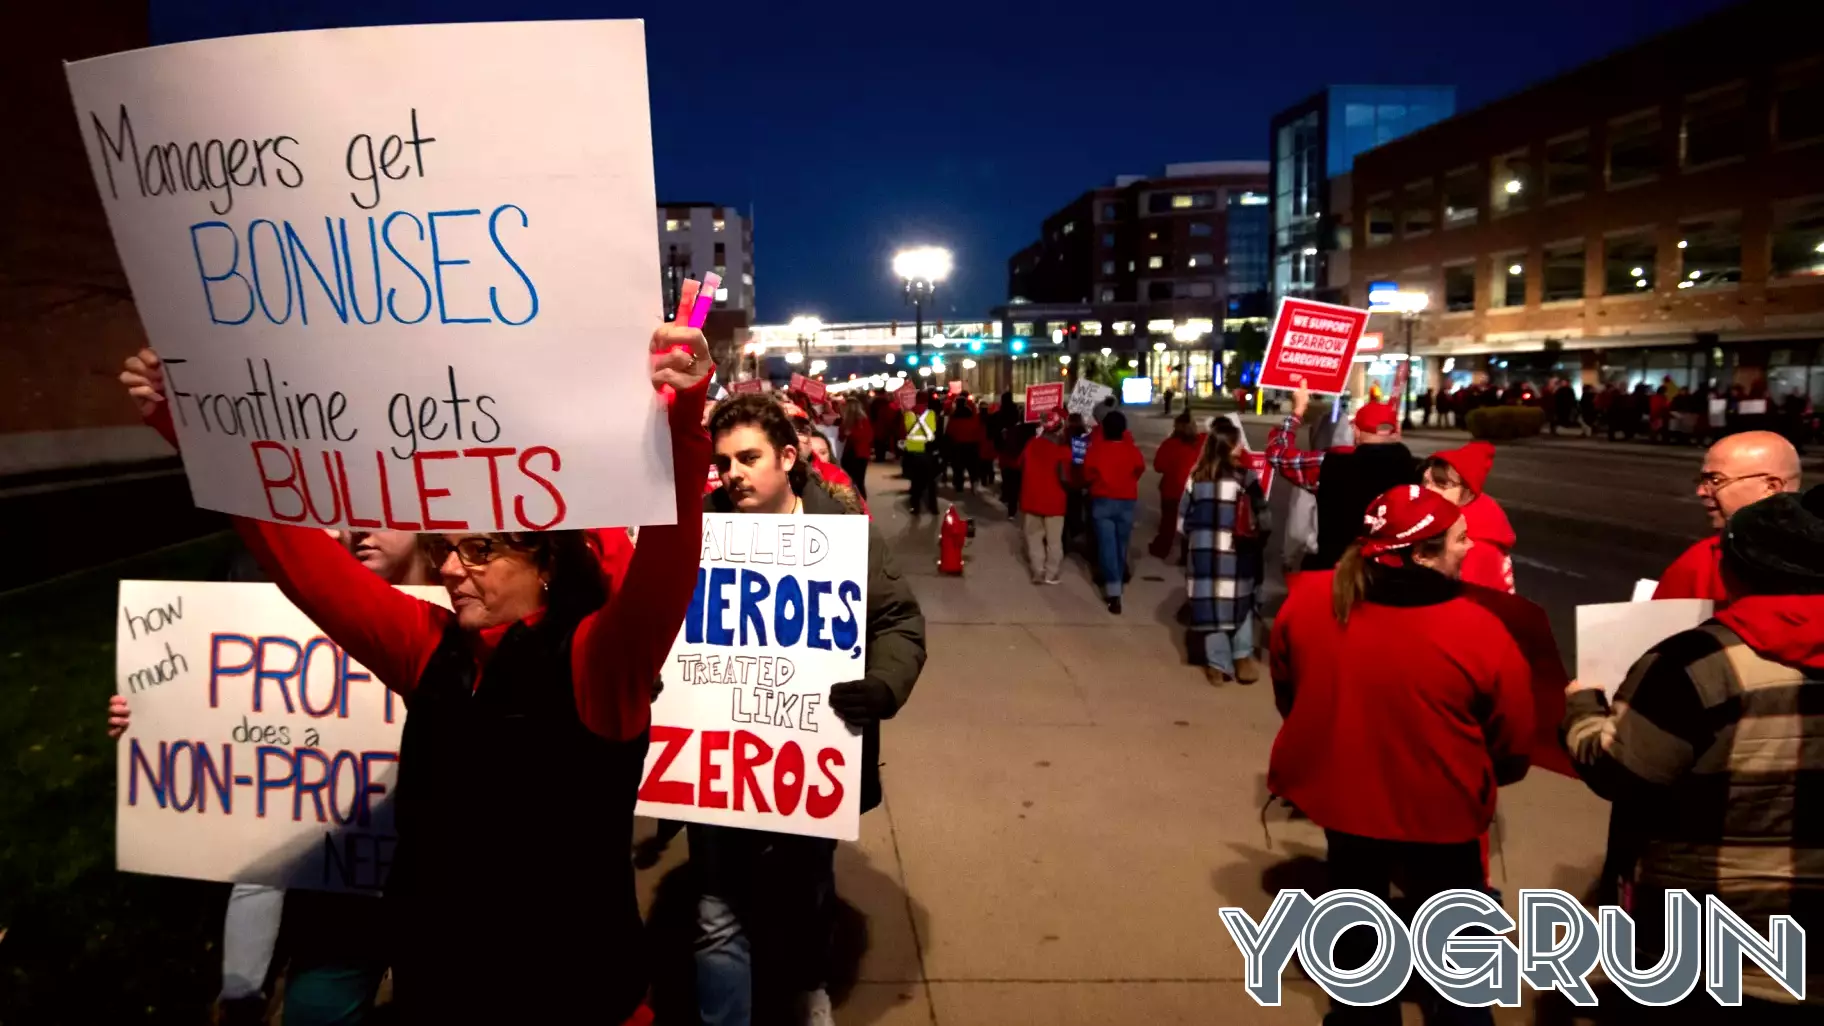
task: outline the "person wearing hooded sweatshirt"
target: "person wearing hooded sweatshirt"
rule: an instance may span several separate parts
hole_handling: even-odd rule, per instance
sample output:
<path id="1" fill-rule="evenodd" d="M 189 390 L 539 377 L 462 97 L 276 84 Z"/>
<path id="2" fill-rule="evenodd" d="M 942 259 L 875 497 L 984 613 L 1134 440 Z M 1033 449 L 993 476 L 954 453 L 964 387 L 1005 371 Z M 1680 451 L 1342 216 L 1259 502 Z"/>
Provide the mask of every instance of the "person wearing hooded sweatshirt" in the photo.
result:
<path id="1" fill-rule="evenodd" d="M 1708 622 L 1665 639 L 1634 664 L 1611 702 L 1599 687 L 1574 681 L 1568 689 L 1561 735 L 1581 778 L 1630 824 L 1629 903 L 1638 927 L 1636 965 L 1653 965 L 1663 944 L 1663 892 L 1682 887 L 1701 901 L 1713 894 L 1764 936 L 1770 915 L 1787 914 L 1814 937 L 1824 926 L 1824 825 L 1815 812 L 1824 794 L 1824 732 L 1814 711 L 1824 707 L 1824 487 L 1805 494 L 1780 493 L 1736 510 L 1721 536 L 1723 571 L 1735 600 Z M 1815 1020 L 1824 1001 L 1824 974 L 1815 958 L 1807 968 L 1806 1008 L 1791 1008 L 1796 998 L 1751 962 L 1742 979 L 1748 1022 Z M 1701 993 L 1694 996 L 1696 1021 L 1708 1022 L 1722 1010 Z"/>
<path id="2" fill-rule="evenodd" d="M 1153 469 L 1161 475 L 1159 485 L 1161 517 L 1158 530 L 1149 548 L 1150 554 L 1162 560 L 1170 559 L 1178 538 L 1178 525 L 1175 513 L 1185 492 L 1192 471 L 1204 452 L 1208 435 L 1197 433 L 1191 413 L 1187 410 L 1175 418 L 1172 433 L 1158 447 L 1153 460 Z"/>
<path id="3" fill-rule="evenodd" d="M 710 1026 L 747 1026 L 754 1021 L 826 1026 L 833 1022 L 827 993 L 829 945 L 833 926 L 835 840 L 703 824 L 689 826 L 690 858 L 700 883 L 695 950 L 697 996 L 701 1021 Z M 882 803 L 879 764 L 881 721 L 893 717 L 909 698 L 926 660 L 925 623 L 917 599 L 876 526 L 869 524 L 865 667 L 858 668 L 862 679 L 832 684 L 825 705 L 862 738 L 861 809 L 865 813 Z M 859 504 L 829 489 L 800 459 L 796 433 L 777 405 L 763 396 L 746 395 L 721 404 L 709 426 L 724 487 L 704 500 L 703 512 L 785 515 L 863 515 Z M 755 947 L 761 953 L 756 973 Z"/>
<path id="4" fill-rule="evenodd" d="M 1270 432 L 1265 454 L 1268 464 L 1287 480 L 1316 495 L 1317 549 L 1304 560 L 1304 570 L 1330 570 L 1359 533 L 1363 512 L 1370 502 L 1393 486 L 1418 483 L 1417 463 L 1401 439 L 1400 418 L 1393 405 L 1377 401 L 1365 403 L 1353 418 L 1356 440 L 1355 448 L 1306 451 L 1295 448 L 1294 439 L 1309 404 L 1309 390 L 1301 380 L 1295 390 L 1289 417 Z"/>
<path id="5" fill-rule="evenodd" d="M 1273 626 L 1270 649 L 1276 703 L 1285 718 L 1272 748 L 1267 786 L 1325 830 L 1331 888 L 1357 888 L 1386 899 L 1395 878 L 1407 899 L 1417 904 L 1445 889 L 1483 886 L 1478 840 L 1493 819 L 1497 787 L 1522 779 L 1529 765 L 1535 713 L 1528 661 L 1495 614 L 1467 596 L 1458 576 L 1472 543 L 1458 507 L 1414 483 L 1390 489 L 1369 504 L 1360 536 L 1347 547 L 1334 570 L 1300 573 Z M 1400 1009 L 1392 1002 L 1371 1008 L 1335 1004 L 1325 1023 L 1400 1023 Z M 1362 966 L 1374 952 L 1373 935 L 1354 929 L 1335 946 L 1338 968 Z M 1439 999 L 1428 1021 L 1493 1023 L 1490 1010 L 1461 1008 Z"/>
<path id="6" fill-rule="evenodd" d="M 1491 443 L 1477 440 L 1457 449 L 1436 453 L 1424 462 L 1422 484 L 1459 506 L 1474 545 L 1466 558 L 1462 573 L 1462 581 L 1512 594 L 1516 591 L 1511 553 L 1517 538 L 1501 506 L 1483 490 L 1496 451 Z"/>
<path id="7" fill-rule="evenodd" d="M 1697 495 L 1706 510 L 1712 528 L 1721 531 L 1735 511 L 1778 492 L 1796 492 L 1800 489 L 1801 463 L 1796 449 L 1783 436 L 1767 431 L 1743 431 L 1721 439 L 1707 450 L 1703 466 L 1695 481 Z M 1731 598 L 1721 570 L 1721 532 L 1694 544 L 1661 574 L 1654 599 L 1705 598 L 1725 605 Z"/>
<path id="8" fill-rule="evenodd" d="M 1125 415 L 1118 410 L 1112 410 L 1104 415 L 1096 429 L 1098 437 L 1089 448 L 1083 464 L 1091 501 L 1091 517 L 1095 531 L 1097 556 L 1107 607 L 1112 614 L 1121 614 L 1123 587 L 1128 575 L 1128 555 L 1140 478 L 1145 473 L 1145 460 L 1128 432 Z"/>

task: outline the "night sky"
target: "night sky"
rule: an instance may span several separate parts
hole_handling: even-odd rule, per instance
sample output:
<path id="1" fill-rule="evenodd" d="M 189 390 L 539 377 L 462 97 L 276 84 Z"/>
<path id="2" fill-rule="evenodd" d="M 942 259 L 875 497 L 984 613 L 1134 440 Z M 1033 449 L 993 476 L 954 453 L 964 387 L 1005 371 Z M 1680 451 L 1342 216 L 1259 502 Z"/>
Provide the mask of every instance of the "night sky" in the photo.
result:
<path id="1" fill-rule="evenodd" d="M 658 198 L 717 202 L 755 210 L 757 312 L 764 323 L 807 312 L 832 320 L 898 317 L 903 303 L 888 264 L 895 248 L 910 243 L 946 244 L 956 255 L 956 271 L 938 304 L 948 318 L 976 319 L 1005 298 L 1005 260 L 1036 236 L 1040 219 L 1085 190 L 1122 173 L 1153 173 L 1167 162 L 1266 158 L 1270 115 L 1330 83 L 1440 83 L 1457 85 L 1460 112 L 1724 6 L 1722 0 L 1527 0 L 1516 3 L 1330 0 L 1149 5 L 1059 0 L 1021 5 L 986 0 L 859 4 L 804 2 L 654 4 L 529 0 L 153 0 L 153 39 L 164 42 L 266 31 L 375 24 L 587 17 L 647 19 Z"/>

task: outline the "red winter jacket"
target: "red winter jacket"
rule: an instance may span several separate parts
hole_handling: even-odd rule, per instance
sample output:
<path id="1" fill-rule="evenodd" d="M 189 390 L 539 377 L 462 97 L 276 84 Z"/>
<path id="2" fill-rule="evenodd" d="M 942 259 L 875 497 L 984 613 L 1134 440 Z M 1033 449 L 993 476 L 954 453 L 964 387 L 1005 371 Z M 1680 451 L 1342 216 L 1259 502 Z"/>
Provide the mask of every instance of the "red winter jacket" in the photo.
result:
<path id="1" fill-rule="evenodd" d="M 1159 486 L 1161 495 L 1168 497 L 1174 502 L 1185 490 L 1189 476 L 1196 465 L 1207 439 L 1207 435 L 1200 435 L 1188 440 L 1173 434 L 1165 439 L 1157 449 L 1153 462 L 1153 469 L 1161 475 Z"/>
<path id="2" fill-rule="evenodd" d="M 1460 509 L 1473 545 L 1463 564 L 1461 578 L 1464 582 L 1511 593 L 1516 591 L 1511 554 L 1517 537 L 1504 512 L 1492 497 L 1482 494 Z"/>
<path id="3" fill-rule="evenodd" d="M 1323 828 L 1372 838 L 1431 843 L 1458 843 L 1479 839 L 1493 818 L 1498 785 L 1523 777 L 1530 756 L 1535 717 L 1528 662 L 1497 616 L 1462 594 L 1460 586 L 1428 571 L 1408 570 L 1382 575 L 1373 600 L 1357 604 L 1346 626 L 1338 624 L 1331 607 L 1332 571 L 1300 573 L 1274 624 L 1270 645 L 1275 692 L 1285 719 L 1271 751 L 1269 791 L 1288 800 Z"/>
<path id="4" fill-rule="evenodd" d="M 1719 610 L 1729 603 L 1730 595 L 1722 573 L 1721 535 L 1717 535 L 1695 543 L 1682 554 L 1663 572 L 1653 595 L 1654 599 L 1702 598 L 1714 600 Z"/>
<path id="5" fill-rule="evenodd" d="M 845 441 L 845 454 L 852 454 L 864 458 L 870 458 L 874 446 L 875 426 L 865 418 L 858 418 L 847 434 Z"/>
<path id="6" fill-rule="evenodd" d="M 1137 498 L 1138 483 L 1146 468 L 1144 457 L 1129 434 L 1116 442 L 1101 438 L 1090 446 L 1084 460 L 1083 471 L 1092 498 L 1099 498 L 1132 500 Z"/>
<path id="7" fill-rule="evenodd" d="M 1062 517 L 1067 513 L 1067 495 L 1062 477 L 1070 471 L 1071 451 L 1067 444 L 1059 444 L 1041 435 L 1028 442 L 1016 461 L 1023 471 L 1019 507 L 1023 512 L 1042 517 Z"/>

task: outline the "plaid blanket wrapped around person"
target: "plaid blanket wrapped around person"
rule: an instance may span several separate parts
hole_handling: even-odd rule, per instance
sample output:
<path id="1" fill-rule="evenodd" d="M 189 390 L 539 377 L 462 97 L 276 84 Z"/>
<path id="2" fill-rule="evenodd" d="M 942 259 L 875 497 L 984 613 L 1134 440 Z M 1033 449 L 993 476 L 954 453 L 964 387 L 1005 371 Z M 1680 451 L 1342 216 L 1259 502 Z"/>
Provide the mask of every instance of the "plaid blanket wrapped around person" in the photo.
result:
<path id="1" fill-rule="evenodd" d="M 1212 481 L 1190 481 L 1179 503 L 1180 530 L 1187 542 L 1187 593 L 1191 631 L 1236 631 L 1255 609 L 1257 588 L 1262 575 L 1264 540 L 1270 529 L 1270 511 L 1257 473 L 1247 469 L 1238 476 L 1223 475 Z"/>

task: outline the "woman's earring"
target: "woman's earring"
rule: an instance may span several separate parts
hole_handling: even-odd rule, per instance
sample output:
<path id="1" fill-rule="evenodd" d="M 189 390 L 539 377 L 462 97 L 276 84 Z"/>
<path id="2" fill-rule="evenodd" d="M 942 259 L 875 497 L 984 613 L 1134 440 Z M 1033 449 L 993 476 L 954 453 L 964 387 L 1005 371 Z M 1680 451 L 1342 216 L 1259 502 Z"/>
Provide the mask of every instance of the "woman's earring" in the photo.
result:
<path id="1" fill-rule="evenodd" d="M 549 592 L 549 580 L 544 578 L 541 582 L 541 590 L 545 592 Z"/>

